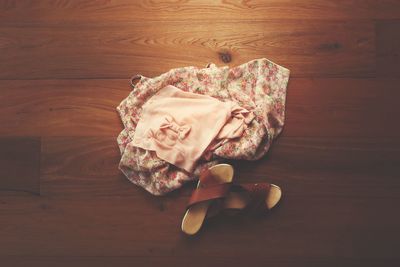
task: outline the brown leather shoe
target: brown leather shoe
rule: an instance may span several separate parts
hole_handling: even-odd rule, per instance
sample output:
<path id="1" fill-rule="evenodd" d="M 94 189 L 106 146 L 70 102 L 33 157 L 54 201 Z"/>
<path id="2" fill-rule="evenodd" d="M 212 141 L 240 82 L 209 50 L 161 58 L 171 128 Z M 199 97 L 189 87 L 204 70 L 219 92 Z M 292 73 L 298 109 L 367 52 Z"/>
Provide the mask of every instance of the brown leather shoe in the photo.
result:
<path id="1" fill-rule="evenodd" d="M 218 164 L 203 172 L 200 176 L 199 182 L 196 189 L 193 192 L 187 207 L 186 213 L 183 218 L 181 228 L 183 232 L 189 235 L 194 235 L 199 231 L 204 221 L 211 213 L 215 215 L 220 209 L 222 200 L 228 195 L 233 177 L 234 173 L 233 167 L 228 164 Z"/>

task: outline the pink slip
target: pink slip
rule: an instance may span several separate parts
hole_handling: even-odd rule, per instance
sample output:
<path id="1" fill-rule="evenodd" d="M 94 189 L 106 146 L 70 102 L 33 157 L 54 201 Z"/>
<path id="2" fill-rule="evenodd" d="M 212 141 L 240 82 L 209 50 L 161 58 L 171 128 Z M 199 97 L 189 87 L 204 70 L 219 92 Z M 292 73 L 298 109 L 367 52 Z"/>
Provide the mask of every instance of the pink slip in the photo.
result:
<path id="1" fill-rule="evenodd" d="M 155 151 L 158 157 L 172 164 L 189 172 L 192 172 L 196 162 L 201 157 L 208 147 L 210 151 L 215 149 L 229 139 L 240 137 L 251 121 L 254 117 L 252 113 L 231 101 L 224 102 L 212 97 L 183 91 L 169 84 L 148 100 L 144 106 L 132 141 L 132 145 L 148 150 Z"/>

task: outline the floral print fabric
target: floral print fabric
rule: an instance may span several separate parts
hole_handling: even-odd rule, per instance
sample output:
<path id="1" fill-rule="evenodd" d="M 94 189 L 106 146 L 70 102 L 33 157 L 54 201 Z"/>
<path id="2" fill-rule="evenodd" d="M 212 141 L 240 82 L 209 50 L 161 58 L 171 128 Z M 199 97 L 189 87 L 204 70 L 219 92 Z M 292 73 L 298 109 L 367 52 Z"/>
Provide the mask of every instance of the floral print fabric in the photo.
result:
<path id="1" fill-rule="evenodd" d="M 140 80 L 134 87 L 128 97 L 121 102 L 117 109 L 125 128 L 121 132 L 117 139 L 122 157 L 119 165 L 120 169 L 131 182 L 144 188 L 154 195 L 162 195 L 180 187 L 188 181 L 197 179 L 199 174 L 202 170 L 218 163 L 224 159 L 234 159 L 257 160 L 267 152 L 274 138 L 281 132 L 284 123 L 286 91 L 289 75 L 289 70 L 263 58 L 254 60 L 233 68 L 221 67 L 211 64 L 207 68 L 185 67 L 173 69 L 157 77 L 149 78 L 141 76 Z M 193 173 L 189 173 L 157 157 L 156 153 L 134 146 L 132 140 L 139 120 L 143 105 L 155 94 L 167 85 L 172 85 L 184 91 L 211 96 L 222 101 L 234 101 L 240 106 L 252 112 L 255 116 L 240 138 L 232 139 L 220 146 L 204 159 L 199 161 L 195 168 Z"/>

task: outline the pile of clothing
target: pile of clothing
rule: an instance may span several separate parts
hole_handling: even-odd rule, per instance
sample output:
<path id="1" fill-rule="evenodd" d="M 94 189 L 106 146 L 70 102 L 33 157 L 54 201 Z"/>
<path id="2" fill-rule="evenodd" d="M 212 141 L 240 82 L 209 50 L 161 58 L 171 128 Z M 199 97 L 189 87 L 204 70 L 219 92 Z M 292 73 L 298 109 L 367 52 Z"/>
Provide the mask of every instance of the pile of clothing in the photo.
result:
<path id="1" fill-rule="evenodd" d="M 281 132 L 284 122 L 286 90 L 289 77 L 289 70 L 264 58 L 254 60 L 233 68 L 217 66 L 209 63 L 205 68 L 187 67 L 173 69 L 157 77 L 149 78 L 141 76 L 128 97 L 121 102 L 117 109 L 122 120 L 124 127 L 117 139 L 121 154 L 120 169 L 130 181 L 155 195 L 162 195 L 180 187 L 187 181 L 196 180 L 202 171 L 227 159 L 257 160 L 267 152 L 273 140 Z"/>

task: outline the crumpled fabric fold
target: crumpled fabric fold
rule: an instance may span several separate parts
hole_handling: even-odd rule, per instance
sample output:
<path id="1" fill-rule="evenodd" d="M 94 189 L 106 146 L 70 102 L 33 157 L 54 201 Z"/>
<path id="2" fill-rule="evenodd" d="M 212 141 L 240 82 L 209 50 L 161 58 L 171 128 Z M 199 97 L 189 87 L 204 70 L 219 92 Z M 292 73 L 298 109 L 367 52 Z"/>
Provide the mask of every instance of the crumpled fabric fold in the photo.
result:
<path id="1" fill-rule="evenodd" d="M 117 109 L 123 123 L 124 127 L 117 139 L 121 154 L 120 169 L 130 181 L 155 195 L 163 195 L 182 186 L 186 182 L 198 179 L 199 173 L 204 169 L 216 164 L 225 159 L 257 160 L 267 152 L 272 142 L 282 130 L 284 124 L 286 92 L 290 71 L 264 58 L 253 60 L 236 67 L 230 68 L 228 66 L 218 67 L 214 64 L 210 64 L 205 69 L 191 66 L 173 69 L 159 76 L 152 78 L 140 76 L 140 80 L 134 87 L 128 97 L 121 102 Z M 221 135 L 238 136 L 218 143 L 218 136 L 209 146 L 202 157 L 196 164 L 190 172 L 169 163 L 159 158 L 155 151 L 151 151 L 135 146 L 133 141 L 138 123 L 144 106 L 150 98 L 169 84 L 185 92 L 210 96 L 224 102 L 231 102 L 253 114 L 245 119 L 247 123 L 230 132 L 222 132 Z M 177 125 L 171 126 L 173 122 L 166 119 L 164 127 L 175 130 L 181 138 L 190 132 L 189 128 Z M 242 119 L 245 114 L 238 112 L 231 120 Z M 162 132 L 159 137 L 162 138 Z"/>

